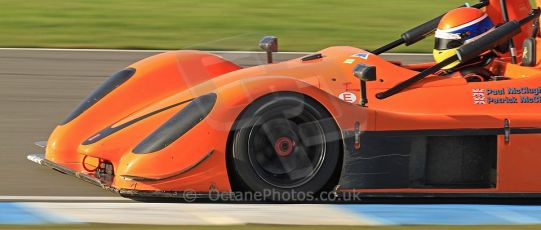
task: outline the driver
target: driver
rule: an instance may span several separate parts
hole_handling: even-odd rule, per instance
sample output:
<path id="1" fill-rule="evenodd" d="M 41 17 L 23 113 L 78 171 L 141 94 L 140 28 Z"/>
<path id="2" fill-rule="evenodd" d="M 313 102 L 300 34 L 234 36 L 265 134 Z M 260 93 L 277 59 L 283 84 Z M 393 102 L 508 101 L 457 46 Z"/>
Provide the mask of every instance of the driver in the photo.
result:
<path id="1" fill-rule="evenodd" d="M 441 18 L 435 34 L 435 47 L 433 51 L 434 60 L 438 63 L 456 54 L 457 48 L 474 40 L 484 35 L 494 28 L 493 23 L 486 13 L 476 8 L 462 7 L 450 11 Z M 447 75 L 459 71 L 468 82 L 476 82 L 488 80 L 493 74 L 483 67 L 488 64 L 490 60 L 483 60 L 483 58 L 479 58 L 468 63 L 461 64 L 457 61 L 443 68 L 440 74 Z"/>

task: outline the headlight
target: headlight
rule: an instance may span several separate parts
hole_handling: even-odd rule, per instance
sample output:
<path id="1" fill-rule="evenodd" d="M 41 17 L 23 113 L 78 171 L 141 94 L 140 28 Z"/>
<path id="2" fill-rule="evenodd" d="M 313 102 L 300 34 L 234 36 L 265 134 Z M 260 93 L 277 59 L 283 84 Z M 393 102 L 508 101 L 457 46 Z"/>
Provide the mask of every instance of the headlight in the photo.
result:
<path id="1" fill-rule="evenodd" d="M 157 129 L 134 148 L 132 152 L 138 154 L 144 154 L 158 151 L 168 146 L 196 125 L 210 113 L 216 101 L 217 97 L 216 93 L 211 93 L 199 97 L 194 100 Z"/>
<path id="2" fill-rule="evenodd" d="M 77 117 L 88 109 L 115 89 L 121 85 L 134 75 L 136 71 L 134 68 L 127 68 L 116 73 L 111 76 L 96 89 L 77 106 L 68 116 L 64 118 L 60 125 L 64 125 Z"/>

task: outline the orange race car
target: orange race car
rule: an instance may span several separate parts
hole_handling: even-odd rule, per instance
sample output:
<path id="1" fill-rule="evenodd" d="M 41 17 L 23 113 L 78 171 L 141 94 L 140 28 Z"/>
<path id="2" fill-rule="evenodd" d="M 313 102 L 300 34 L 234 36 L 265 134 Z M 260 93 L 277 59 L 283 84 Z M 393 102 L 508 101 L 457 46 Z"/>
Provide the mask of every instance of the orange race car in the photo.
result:
<path id="1" fill-rule="evenodd" d="M 437 28 L 438 46 L 447 45 L 455 50 L 435 63 L 404 65 L 384 60 L 378 55 L 402 44 L 411 45 L 435 32 L 443 15 L 406 32 L 397 40 L 371 52 L 353 47 L 331 47 L 301 58 L 272 64 L 272 52 L 277 52 L 277 39 L 266 36 L 259 45 L 267 51 L 270 64 L 244 68 L 213 54 L 197 51 L 177 51 L 164 53 L 144 59 L 111 76 L 58 125 L 44 146 L 47 153 L 27 156 L 32 161 L 129 197 L 182 197 L 186 190 L 203 195 L 209 192 L 260 191 L 264 190 L 314 192 L 331 190 L 340 195 L 351 192 L 367 196 L 541 196 L 541 180 L 534 179 L 541 174 L 541 64 L 539 28 L 539 9 L 532 9 L 528 0 L 487 0 L 465 8 L 481 9 L 496 26 L 459 47 L 450 45 L 459 40 L 452 37 L 472 34 L 442 34 L 447 28 Z M 449 66 L 470 66 L 473 62 L 491 73 L 487 76 L 452 70 Z"/>

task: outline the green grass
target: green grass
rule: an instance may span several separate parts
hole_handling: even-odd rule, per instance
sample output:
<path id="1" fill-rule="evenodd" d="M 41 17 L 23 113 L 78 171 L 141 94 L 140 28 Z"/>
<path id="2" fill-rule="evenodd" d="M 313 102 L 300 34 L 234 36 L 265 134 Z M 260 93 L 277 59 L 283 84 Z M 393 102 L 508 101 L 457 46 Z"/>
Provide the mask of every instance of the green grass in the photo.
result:
<path id="1" fill-rule="evenodd" d="M 237 50 L 257 50 L 257 42 L 264 34 L 279 36 L 281 51 L 313 51 L 335 45 L 349 45 L 364 48 L 375 48 L 398 37 L 404 31 L 426 20 L 434 17 L 458 5 L 463 4 L 464 0 L 431 1 L 427 0 L 278 0 L 271 1 L 265 0 L 161 0 L 157 1 L 139 0 L 46 0 L 1 0 L 0 5 L 0 47 L 49 47 L 72 48 L 115 48 L 174 49 Z M 427 40 L 413 47 L 400 48 L 395 51 L 430 51 L 433 42 Z"/>
<path id="2" fill-rule="evenodd" d="M 205 229 L 214 230 L 228 230 L 232 229 L 239 230 L 320 230 L 350 229 L 367 230 L 450 230 L 496 230 L 519 229 L 523 229 L 527 230 L 532 229 L 539 229 L 541 226 L 537 225 L 526 225 L 492 226 L 400 226 L 378 227 L 341 226 L 294 226 L 272 225 L 249 225 L 227 226 L 166 226 L 144 225 L 125 225 L 103 224 L 81 224 L 79 225 L 0 225 L 0 229 L 25 229 L 50 230 L 48 229 L 61 230 L 67 229 L 74 230 L 91 230 L 100 229 L 123 230 L 141 230 L 145 229 L 160 230 L 176 230 L 180 229 L 185 230 L 201 230 Z"/>
<path id="3" fill-rule="evenodd" d="M 463 3 L 467 0 L 451 0 L 441 1 L 419 0 L 270 0 L 161 0 L 157 1 L 139 0 L 23 0 L 1 0 L 0 5 L 0 47 L 39 47 L 84 48 L 193 49 L 216 50 L 257 50 L 257 41 L 264 35 L 279 36 L 281 51 L 313 51 L 336 45 L 347 45 L 371 49 L 396 39 L 402 32 Z M 393 51 L 422 52 L 430 51 L 433 43 L 430 38 L 416 46 L 399 48 Z M 477 0 L 469 0 L 471 4 Z"/>

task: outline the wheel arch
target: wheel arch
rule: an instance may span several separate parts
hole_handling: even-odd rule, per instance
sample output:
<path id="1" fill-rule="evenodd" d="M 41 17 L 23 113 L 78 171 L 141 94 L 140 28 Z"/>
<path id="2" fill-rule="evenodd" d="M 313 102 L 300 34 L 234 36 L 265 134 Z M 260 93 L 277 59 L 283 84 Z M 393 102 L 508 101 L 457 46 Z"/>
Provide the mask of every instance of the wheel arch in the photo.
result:
<path id="1" fill-rule="evenodd" d="M 236 117 L 227 136 L 226 149 L 226 162 L 227 173 L 232 191 L 241 191 L 245 189 L 245 187 L 242 183 L 242 181 L 238 179 L 234 172 L 233 161 L 232 146 L 234 139 L 234 135 L 239 123 L 240 118 L 244 115 L 247 109 L 256 102 L 268 97 L 274 97 L 282 95 L 292 95 L 301 96 L 324 108 L 324 112 L 331 120 L 336 129 L 337 130 L 342 133 L 342 129 L 328 107 L 309 94 L 301 92 L 284 90 L 285 91 L 276 91 L 261 95 L 246 105 Z M 338 184 L 343 166 L 344 153 L 345 149 L 344 137 L 341 133 L 339 136 L 339 146 L 340 148 L 338 152 L 339 156 L 338 162 L 331 178 L 327 184 L 323 189 L 323 191 L 331 190 L 334 186 Z"/>

